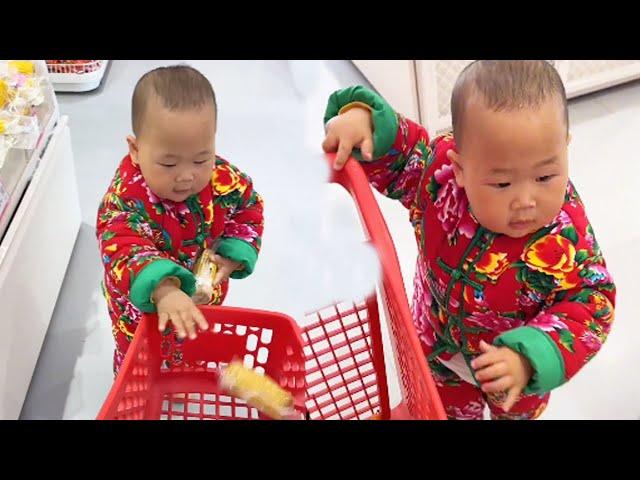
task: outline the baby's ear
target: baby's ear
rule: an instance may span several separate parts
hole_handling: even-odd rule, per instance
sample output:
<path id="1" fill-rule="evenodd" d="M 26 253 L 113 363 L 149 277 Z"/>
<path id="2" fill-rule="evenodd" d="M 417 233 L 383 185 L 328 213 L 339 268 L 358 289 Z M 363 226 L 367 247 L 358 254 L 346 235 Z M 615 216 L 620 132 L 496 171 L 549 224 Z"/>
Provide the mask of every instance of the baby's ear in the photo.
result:
<path id="1" fill-rule="evenodd" d="M 453 149 L 447 150 L 447 157 L 451 162 L 453 169 L 457 185 L 461 188 L 465 187 L 464 186 L 463 175 L 462 176 L 463 169 L 460 162 L 460 154 Z"/>
<path id="2" fill-rule="evenodd" d="M 126 139 L 128 144 L 129 152 L 131 159 L 133 164 L 136 165 L 138 164 L 138 152 L 137 139 L 133 135 L 129 135 Z"/>

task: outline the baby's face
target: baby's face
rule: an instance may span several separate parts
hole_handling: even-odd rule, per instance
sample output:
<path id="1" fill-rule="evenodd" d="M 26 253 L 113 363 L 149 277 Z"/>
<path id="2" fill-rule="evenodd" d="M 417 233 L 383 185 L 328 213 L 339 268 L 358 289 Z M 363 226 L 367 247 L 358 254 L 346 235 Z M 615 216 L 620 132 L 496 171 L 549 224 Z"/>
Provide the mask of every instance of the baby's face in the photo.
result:
<path id="1" fill-rule="evenodd" d="M 563 204 L 568 180 L 568 138 L 561 102 L 555 98 L 551 98 L 538 108 L 496 112 L 489 109 L 478 99 L 471 99 L 466 112 L 463 143 L 459 148 L 459 153 L 450 152 L 449 157 L 454 163 L 457 183 L 465 189 L 473 215 L 481 225 L 495 232 L 518 238 L 534 232 L 550 222 L 559 212 Z"/>
<path id="2" fill-rule="evenodd" d="M 210 181 L 215 155 L 215 141 L 216 119 L 213 105 L 206 105 L 199 109 L 189 110 L 169 110 L 161 105 L 157 100 L 151 99 L 144 116 L 142 129 L 138 138 L 130 137 L 128 139 L 132 161 L 140 167 L 143 176 L 149 188 L 160 198 L 180 202 L 203 190 Z"/>

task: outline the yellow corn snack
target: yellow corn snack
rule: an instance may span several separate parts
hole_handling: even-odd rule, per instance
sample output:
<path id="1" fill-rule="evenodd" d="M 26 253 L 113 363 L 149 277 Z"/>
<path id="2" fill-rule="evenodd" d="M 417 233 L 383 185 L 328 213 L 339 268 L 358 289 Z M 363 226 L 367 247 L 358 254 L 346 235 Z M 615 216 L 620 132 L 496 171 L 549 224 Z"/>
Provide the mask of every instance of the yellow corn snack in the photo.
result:
<path id="1" fill-rule="evenodd" d="M 240 361 L 234 361 L 224 370 L 220 378 L 220 386 L 232 395 L 246 401 L 248 405 L 254 407 L 271 418 L 278 420 L 294 413 L 294 399 L 290 392 L 282 388 L 271 378 L 257 374 L 254 370 L 244 367 Z"/>
<path id="2" fill-rule="evenodd" d="M 10 68 L 14 68 L 16 70 L 21 74 L 28 75 L 33 75 L 35 71 L 35 66 L 32 61 L 18 60 L 10 60 L 8 63 Z"/>
<path id="3" fill-rule="evenodd" d="M 10 91 L 9 87 L 5 81 L 1 79 L 0 80 L 0 109 L 4 108 L 4 107 L 10 100 Z"/>

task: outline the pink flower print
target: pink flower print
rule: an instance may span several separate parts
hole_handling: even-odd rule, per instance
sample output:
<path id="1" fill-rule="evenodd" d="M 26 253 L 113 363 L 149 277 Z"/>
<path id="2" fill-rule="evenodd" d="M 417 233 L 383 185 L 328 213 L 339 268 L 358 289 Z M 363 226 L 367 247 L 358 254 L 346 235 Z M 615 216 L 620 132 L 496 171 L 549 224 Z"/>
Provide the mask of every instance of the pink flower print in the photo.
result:
<path id="1" fill-rule="evenodd" d="M 461 408 L 460 407 L 452 406 L 447 408 L 449 415 L 459 420 L 483 420 L 483 406 L 480 402 L 474 401 L 468 402 L 468 404 Z"/>
<path id="2" fill-rule="evenodd" d="M 459 188 L 456 184 L 452 166 L 450 165 L 445 165 L 435 172 L 435 179 L 440 186 L 434 206 L 437 208 L 437 217 L 440 221 L 444 230 L 447 234 L 449 241 L 453 240 L 458 232 L 468 238 L 472 238 L 475 232 L 476 226 L 470 215 L 466 215 L 468 208 L 468 200 L 463 189 Z"/>
<path id="3" fill-rule="evenodd" d="M 556 224 L 556 225 L 550 233 L 553 234 L 559 234 L 561 230 L 572 225 L 572 221 L 569 215 L 562 209 L 559 214 L 551 221 L 549 225 Z"/>
<path id="4" fill-rule="evenodd" d="M 592 352 L 596 352 L 600 349 L 602 345 L 601 341 L 595 333 L 589 330 L 587 330 L 580 338 L 581 341 L 586 348 Z"/>
<path id="5" fill-rule="evenodd" d="M 514 319 L 507 317 L 503 317 L 492 311 L 486 312 L 477 312 L 466 318 L 467 323 L 487 330 L 491 332 L 500 333 L 523 325 L 523 321 L 518 319 Z"/>
<path id="6" fill-rule="evenodd" d="M 225 226 L 224 235 L 228 237 L 236 238 L 250 243 L 258 236 L 255 231 L 251 226 L 234 222 L 230 222 Z"/>
<path id="7" fill-rule="evenodd" d="M 540 329 L 545 332 L 552 332 L 556 330 L 564 329 L 568 329 L 567 325 L 563 322 L 556 315 L 544 313 L 541 313 L 538 315 L 527 324 L 527 326 L 536 327 Z"/>

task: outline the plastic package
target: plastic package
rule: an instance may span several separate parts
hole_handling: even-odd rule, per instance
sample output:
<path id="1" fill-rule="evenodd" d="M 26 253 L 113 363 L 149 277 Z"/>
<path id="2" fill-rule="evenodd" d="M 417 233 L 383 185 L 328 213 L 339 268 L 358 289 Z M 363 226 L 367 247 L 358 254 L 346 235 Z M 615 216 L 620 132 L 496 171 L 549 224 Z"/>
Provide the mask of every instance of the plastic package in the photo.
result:
<path id="1" fill-rule="evenodd" d="M 37 76 L 34 62 L 19 60 L 0 61 L 0 148 L 6 149 L 13 148 L 29 150 L 35 148 L 40 132 L 35 109 L 44 102 L 44 92 L 42 86 L 43 77 Z"/>
<path id="2" fill-rule="evenodd" d="M 294 398 L 291 393 L 279 386 L 274 380 L 267 376 L 263 376 L 251 369 L 244 367 L 240 361 L 233 361 L 223 370 L 220 376 L 220 387 L 234 396 L 243 400 L 266 415 L 276 420 L 294 418 L 296 412 L 294 406 Z"/>
<path id="3" fill-rule="evenodd" d="M 217 271 L 217 266 L 212 260 L 213 252 L 209 249 L 204 249 L 195 264 L 193 272 L 196 278 L 196 290 L 192 298 L 195 304 L 209 304 L 213 298 L 214 290 L 213 284 Z"/>
<path id="4" fill-rule="evenodd" d="M 35 146 L 39 137 L 39 131 L 37 118 L 29 116 L 13 115 L 6 112 L 0 112 L 0 149 L 8 149 L 12 148 L 23 149 L 33 149 Z"/>

